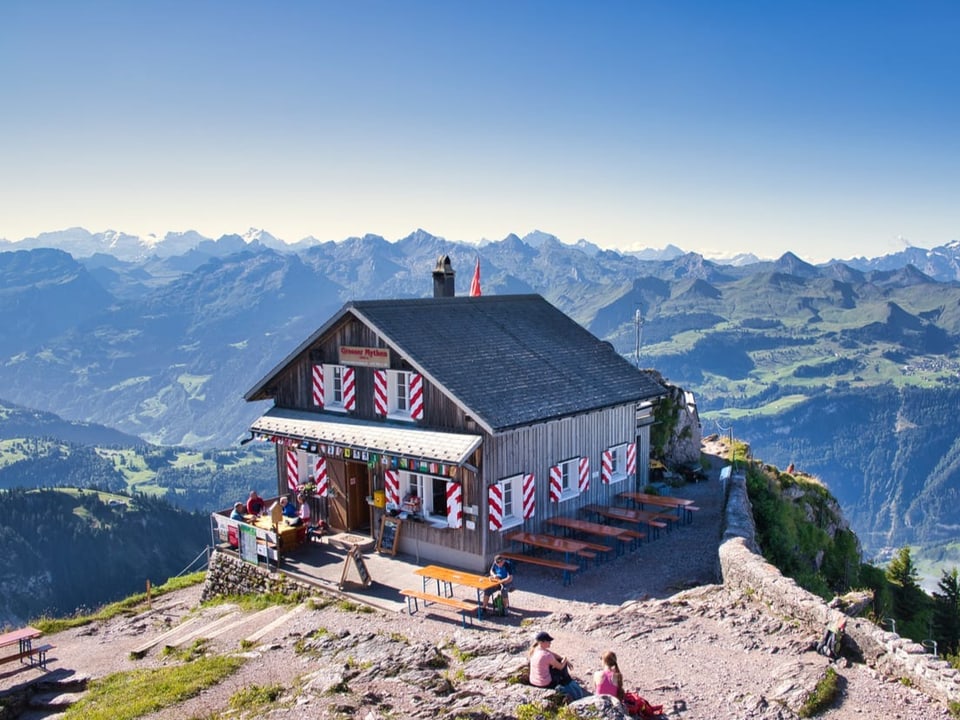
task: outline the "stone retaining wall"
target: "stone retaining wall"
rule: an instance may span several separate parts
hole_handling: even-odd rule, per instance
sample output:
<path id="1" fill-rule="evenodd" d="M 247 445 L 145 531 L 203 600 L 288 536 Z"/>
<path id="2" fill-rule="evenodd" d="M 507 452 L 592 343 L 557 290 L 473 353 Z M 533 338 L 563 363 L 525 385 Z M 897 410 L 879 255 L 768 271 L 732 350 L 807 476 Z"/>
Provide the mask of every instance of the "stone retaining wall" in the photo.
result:
<path id="1" fill-rule="evenodd" d="M 295 580 L 281 572 L 272 572 L 246 562 L 228 553 L 214 550 L 209 558 L 208 569 L 201 596 L 201 602 L 217 597 L 230 595 L 259 594 L 267 594 L 274 593 L 287 596 L 316 594 L 316 588 Z"/>
<path id="2" fill-rule="evenodd" d="M 763 559 L 758 550 L 755 528 L 744 475 L 735 475 L 726 485 L 727 494 L 722 537 L 719 554 L 722 577 L 725 585 L 759 599 L 782 616 L 793 618 L 807 625 L 813 634 L 821 634 L 837 611 L 831 608 L 819 597 L 801 588 L 791 579 L 783 577 L 777 568 Z M 865 619 L 849 618 L 846 628 L 847 640 L 862 656 L 866 663 L 889 678 L 905 680 L 930 695 L 946 702 L 960 702 L 960 671 L 954 669 L 945 661 L 937 659 L 917 643 L 881 629 Z"/>

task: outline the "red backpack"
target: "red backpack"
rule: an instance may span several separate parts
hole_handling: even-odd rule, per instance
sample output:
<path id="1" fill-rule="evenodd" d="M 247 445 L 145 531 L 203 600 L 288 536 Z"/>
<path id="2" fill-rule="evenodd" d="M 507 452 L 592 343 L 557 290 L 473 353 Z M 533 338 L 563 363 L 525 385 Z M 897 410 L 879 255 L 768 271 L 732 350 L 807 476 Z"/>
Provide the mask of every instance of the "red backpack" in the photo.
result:
<path id="1" fill-rule="evenodd" d="M 625 692 L 622 701 L 625 708 L 629 714 L 637 718 L 647 720 L 660 717 L 663 712 L 663 705 L 652 705 L 645 699 L 636 693 L 630 692 Z"/>

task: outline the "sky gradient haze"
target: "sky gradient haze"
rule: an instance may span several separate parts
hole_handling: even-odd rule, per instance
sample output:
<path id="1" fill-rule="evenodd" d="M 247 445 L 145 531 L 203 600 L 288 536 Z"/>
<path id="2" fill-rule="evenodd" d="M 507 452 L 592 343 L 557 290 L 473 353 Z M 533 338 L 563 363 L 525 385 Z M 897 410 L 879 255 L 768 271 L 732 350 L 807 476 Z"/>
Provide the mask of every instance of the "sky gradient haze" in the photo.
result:
<path id="1" fill-rule="evenodd" d="M 582 237 L 605 248 L 626 250 L 673 245 L 707 254 L 745 252 L 773 258 L 790 249 L 809 261 L 887 254 L 909 244 L 932 248 L 960 237 L 960 4 L 953 2 L 740 2 L 501 1 L 205 2 L 5 0 L 0 6 L 0 236 L 11 241 L 73 226 L 143 235 L 195 230 L 211 238 L 259 227 L 290 243 L 309 236 L 332 241 L 373 232 L 393 241 L 419 228 L 452 240 L 475 242 L 541 229 L 571 244 Z"/>

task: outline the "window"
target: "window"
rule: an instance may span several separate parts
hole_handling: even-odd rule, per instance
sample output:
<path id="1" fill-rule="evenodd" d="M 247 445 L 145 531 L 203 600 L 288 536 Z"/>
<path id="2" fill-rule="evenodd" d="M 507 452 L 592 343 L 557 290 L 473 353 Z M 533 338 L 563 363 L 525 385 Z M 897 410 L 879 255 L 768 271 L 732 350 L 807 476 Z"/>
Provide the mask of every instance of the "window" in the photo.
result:
<path id="1" fill-rule="evenodd" d="M 411 400 L 411 388 L 415 373 L 403 371 L 389 371 L 387 380 L 388 404 L 388 416 L 397 419 L 411 419 L 412 415 Z"/>
<path id="2" fill-rule="evenodd" d="M 345 386 L 346 375 L 348 368 L 342 365 L 324 365 L 324 405 L 326 409 L 341 410 L 346 409 Z"/>
<path id="3" fill-rule="evenodd" d="M 626 479 L 627 459 L 627 443 L 614 446 L 609 449 L 612 459 L 610 482 L 618 482 Z"/>
<path id="4" fill-rule="evenodd" d="M 446 498 L 446 491 L 447 479 L 417 473 L 401 472 L 400 477 L 401 508 L 414 513 L 416 506 L 420 508 L 419 512 L 426 518 L 431 517 L 446 520 L 447 515 Z"/>
<path id="5" fill-rule="evenodd" d="M 522 492 L 523 475 L 519 474 L 502 480 L 499 484 L 502 492 L 502 528 L 507 528 L 523 523 Z"/>
<path id="6" fill-rule="evenodd" d="M 579 458 L 559 463 L 561 474 L 561 491 L 564 496 L 574 494 L 578 494 L 579 486 L 578 482 L 579 478 Z"/>

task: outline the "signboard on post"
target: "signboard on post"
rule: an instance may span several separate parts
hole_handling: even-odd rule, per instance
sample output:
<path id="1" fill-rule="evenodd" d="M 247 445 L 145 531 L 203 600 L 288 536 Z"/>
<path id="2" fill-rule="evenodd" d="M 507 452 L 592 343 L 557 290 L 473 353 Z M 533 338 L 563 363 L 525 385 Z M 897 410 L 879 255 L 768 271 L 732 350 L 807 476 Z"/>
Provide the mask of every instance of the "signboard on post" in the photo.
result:
<path id="1" fill-rule="evenodd" d="M 381 553 L 388 553 L 392 555 L 396 554 L 398 545 L 401 525 L 402 521 L 398 518 L 385 515 L 381 519 L 380 532 L 376 549 Z"/>

